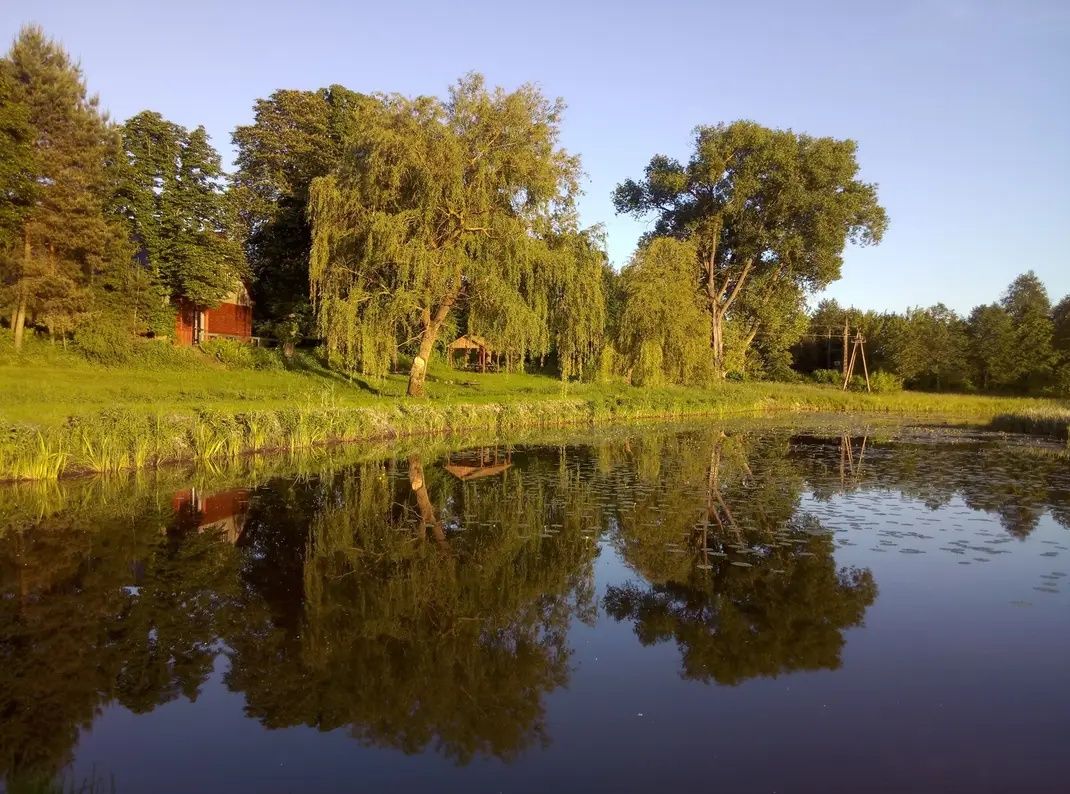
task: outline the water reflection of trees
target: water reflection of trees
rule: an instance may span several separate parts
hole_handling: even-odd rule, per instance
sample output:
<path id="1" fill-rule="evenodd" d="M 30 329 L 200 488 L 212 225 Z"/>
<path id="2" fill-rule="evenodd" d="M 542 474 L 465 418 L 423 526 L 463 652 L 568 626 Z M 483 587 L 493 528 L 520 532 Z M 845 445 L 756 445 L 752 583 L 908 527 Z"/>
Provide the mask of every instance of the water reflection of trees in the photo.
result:
<path id="1" fill-rule="evenodd" d="M 541 697 L 567 681 L 569 651 L 564 638 L 573 616 L 588 617 L 592 601 L 589 563 L 596 551 L 579 516 L 591 514 L 589 487 L 557 476 L 541 476 L 537 466 L 511 470 L 492 480 L 460 483 L 436 467 L 425 470 L 420 460 L 408 459 L 406 479 L 391 476 L 388 465 L 364 467 L 359 476 L 344 476 L 323 485 L 306 546 L 302 582 L 304 599 L 298 631 L 279 631 L 270 609 L 246 613 L 246 625 L 227 637 L 232 663 L 227 685 L 246 694 L 247 711 L 271 727 L 305 724 L 327 730 L 344 726 L 360 740 L 414 752 L 430 746 L 462 762 L 480 753 L 509 758 L 531 744 L 546 741 Z"/>
<path id="2" fill-rule="evenodd" d="M 0 607 L 0 774 L 9 780 L 51 776 L 68 761 L 79 733 L 111 702 L 142 713 L 176 698 L 196 698 L 221 650 L 230 656 L 226 684 L 244 696 L 249 714 L 271 728 L 298 725 L 345 729 L 362 742 L 414 752 L 430 747 L 461 762 L 482 754 L 508 758 L 548 740 L 542 701 L 569 676 L 568 627 L 573 619 L 594 619 L 591 565 L 600 535 L 611 541 L 636 575 L 634 583 L 609 589 L 603 604 L 614 618 L 632 623 L 641 642 L 677 642 L 685 676 L 724 683 L 800 670 L 838 667 L 846 629 L 859 624 L 877 591 L 870 572 L 836 568 L 830 534 L 798 510 L 804 490 L 823 498 L 858 489 L 888 489 L 939 507 L 958 496 L 973 508 L 994 513 L 1013 535 L 1027 535 L 1045 510 L 1070 527 L 1070 472 L 1065 457 L 984 444 L 892 444 L 857 438 L 823 440 L 781 432 L 727 433 L 711 429 L 693 432 L 652 431 L 566 447 L 520 450 L 486 478 L 461 465 L 450 472 L 432 458 L 408 457 L 361 465 L 316 478 L 275 479 L 246 499 L 244 491 L 172 504 L 173 491 L 151 481 L 110 489 L 96 483 L 0 494 Z M 241 515 L 213 508 L 230 500 Z"/>
<path id="3" fill-rule="evenodd" d="M 606 611 L 616 619 L 631 621 L 642 644 L 675 641 L 680 649 L 685 677 L 734 685 L 754 676 L 839 667 L 844 629 L 860 624 L 866 609 L 876 596 L 876 586 L 869 570 L 836 569 L 831 538 L 813 519 L 795 515 L 804 481 L 791 463 L 787 438 L 702 433 L 667 438 L 638 454 L 656 457 L 659 463 L 636 466 L 638 482 L 621 490 L 636 492 L 636 499 L 618 510 L 620 552 L 645 581 L 607 589 Z"/>
<path id="4" fill-rule="evenodd" d="M 598 511 L 589 488 L 553 456 L 492 479 L 464 483 L 417 458 L 358 466 L 328 478 L 270 482 L 234 515 L 210 516 L 210 499 L 193 511 L 149 491 L 117 511 L 98 501 L 95 510 L 62 510 L 0 535 L 0 774 L 11 783 L 49 778 L 67 763 L 79 734 L 111 702 L 141 713 L 177 697 L 196 698 L 221 648 L 230 654 L 229 687 L 245 694 L 248 712 L 270 727 L 308 724 L 324 729 L 344 726 L 363 741 L 413 751 L 432 745 L 461 762 L 479 753 L 510 757 L 531 744 L 546 741 L 541 697 L 567 681 L 569 652 L 564 637 L 572 619 L 594 616 L 590 568 L 598 546 L 585 534 Z"/>
<path id="5" fill-rule="evenodd" d="M 114 701 L 140 713 L 180 696 L 195 698 L 213 663 L 219 603 L 234 591 L 233 565 L 237 552 L 208 533 L 179 536 L 166 530 L 171 516 L 170 504 L 155 499 L 151 491 L 126 502 L 99 503 L 90 499 L 58 513 L 43 515 L 31 530 L 10 530 L 0 538 L 0 764 L 0 774 L 10 781 L 48 779 L 67 762 L 80 730 L 89 726 L 103 705 Z"/>
<path id="6" fill-rule="evenodd" d="M 875 441 L 858 435 L 835 438 L 800 434 L 792 439 L 792 462 L 817 497 L 826 498 L 845 491 L 881 489 L 921 501 L 933 511 L 945 506 L 957 496 L 971 509 L 996 515 L 1002 527 L 1013 536 L 1024 539 L 1035 529 L 1046 511 L 1061 525 L 1070 528 L 1070 462 L 1065 453 L 1031 447 L 951 437 L 925 441 Z M 845 478 L 843 467 L 844 455 L 853 455 L 854 465 Z M 859 465 L 859 455 L 866 440 L 863 464 Z"/>

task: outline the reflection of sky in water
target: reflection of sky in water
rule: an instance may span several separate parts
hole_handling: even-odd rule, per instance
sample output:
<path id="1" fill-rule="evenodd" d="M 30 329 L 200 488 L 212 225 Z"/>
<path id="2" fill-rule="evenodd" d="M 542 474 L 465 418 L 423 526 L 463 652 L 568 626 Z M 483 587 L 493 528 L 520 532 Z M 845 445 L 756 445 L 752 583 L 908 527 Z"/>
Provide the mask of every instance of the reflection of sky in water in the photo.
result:
<path id="1" fill-rule="evenodd" d="M 1035 456 L 1000 446 L 871 444 L 859 477 L 841 476 L 839 439 L 791 444 L 784 432 L 724 444 L 713 431 L 683 436 L 653 432 L 570 448 L 517 449 L 508 474 L 458 486 L 427 459 L 428 494 L 452 555 L 479 555 L 483 542 L 510 522 L 497 511 L 512 502 L 547 511 L 542 527 L 523 525 L 517 549 L 533 543 L 547 555 L 570 537 L 596 547 L 568 564 L 589 568 L 595 611 L 567 622 L 568 681 L 539 693 L 548 742 L 530 744 L 507 762 L 481 754 L 459 767 L 431 742 L 408 756 L 386 742 L 356 742 L 346 727 L 323 732 L 298 720 L 283 730 L 268 730 L 247 715 L 249 695 L 227 679 L 228 661 L 220 655 L 194 702 L 179 698 L 137 715 L 117 705 L 105 706 L 78 743 L 74 778 L 116 769 L 117 790 L 190 791 L 509 790 L 639 791 L 686 785 L 701 790 L 1057 790 L 1070 773 L 1064 742 L 1070 734 L 1070 581 L 1070 529 L 1057 522 L 1050 507 L 1067 514 L 1070 475 L 1066 458 Z M 715 635 L 712 653 L 733 657 L 731 686 L 693 674 L 712 668 L 687 668 L 688 646 L 699 657 L 705 635 Z M 393 468 L 385 478 L 406 506 L 391 532 L 408 531 L 421 514 L 411 496 L 412 464 Z M 248 559 L 270 562 L 271 515 L 253 515 L 271 494 L 263 489 L 255 494 L 249 525 L 267 533 L 247 549 Z M 852 584 L 829 576 L 850 568 L 871 574 L 876 598 L 849 605 Z M 449 665 L 433 666 L 427 693 L 460 680 Z M 741 620 L 741 633 L 728 634 L 725 609 Z M 846 602 L 835 610 L 821 600 L 833 591 Z M 774 565 L 795 583 L 791 588 L 766 569 Z M 561 488 L 561 471 L 572 472 L 571 486 Z M 809 647 L 815 636 L 831 647 Z M 369 581 L 365 597 L 381 592 Z"/>

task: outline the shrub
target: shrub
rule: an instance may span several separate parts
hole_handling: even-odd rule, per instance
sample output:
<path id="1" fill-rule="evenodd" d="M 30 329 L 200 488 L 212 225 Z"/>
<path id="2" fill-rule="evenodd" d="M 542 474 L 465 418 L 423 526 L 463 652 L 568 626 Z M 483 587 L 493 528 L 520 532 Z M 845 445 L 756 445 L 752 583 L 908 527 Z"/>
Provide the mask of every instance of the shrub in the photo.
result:
<path id="1" fill-rule="evenodd" d="M 1051 389 L 1051 395 L 1060 398 L 1070 398 L 1070 363 L 1064 363 L 1056 369 L 1053 379 L 1053 383 Z"/>
<path id="2" fill-rule="evenodd" d="M 843 375 L 839 370 L 827 369 L 818 369 L 811 373 L 810 377 L 816 383 L 824 385 L 829 385 L 842 386 L 843 382 Z"/>
<path id="3" fill-rule="evenodd" d="M 201 344 L 202 351 L 228 367 L 239 368 L 253 368 L 254 360 L 252 352 L 253 348 L 248 345 L 233 339 L 217 338 L 205 342 Z"/>
<path id="4" fill-rule="evenodd" d="M 77 329 L 74 335 L 74 347 L 85 357 L 91 361 L 106 365 L 119 365 L 131 362 L 135 357 L 135 337 L 125 324 L 108 315 L 100 315 Z"/>
<path id="5" fill-rule="evenodd" d="M 872 391 L 878 393 L 892 393 L 902 391 L 905 383 L 901 377 L 893 373 L 882 371 L 876 371 L 870 377 L 870 383 Z"/>

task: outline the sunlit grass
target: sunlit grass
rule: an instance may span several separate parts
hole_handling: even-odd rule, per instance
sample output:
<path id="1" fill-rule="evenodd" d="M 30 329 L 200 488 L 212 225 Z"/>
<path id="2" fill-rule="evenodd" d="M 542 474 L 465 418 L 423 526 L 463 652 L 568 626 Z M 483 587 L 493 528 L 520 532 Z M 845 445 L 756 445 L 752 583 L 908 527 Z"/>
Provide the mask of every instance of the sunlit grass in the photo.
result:
<path id="1" fill-rule="evenodd" d="M 710 388 L 682 387 L 636 388 L 622 382 L 565 384 L 551 375 L 530 373 L 475 373 L 452 370 L 441 364 L 432 367 L 426 400 L 404 399 L 406 377 L 399 373 L 375 380 L 349 379 L 322 366 L 313 355 L 302 354 L 290 370 L 227 369 L 209 359 L 177 369 L 143 369 L 94 366 L 73 355 L 51 350 L 20 359 L 0 358 L 0 420 L 9 431 L 0 444 L 0 479 L 53 479 L 65 473 L 109 472 L 146 467 L 165 461 L 229 459 L 260 450 L 295 450 L 330 442 L 473 430 L 507 433 L 522 429 L 705 415 L 719 417 L 807 412 L 870 413 L 986 424 L 993 419 L 999 429 L 1065 437 L 1070 403 L 1040 399 L 912 392 L 870 394 L 805 383 L 726 382 Z"/>

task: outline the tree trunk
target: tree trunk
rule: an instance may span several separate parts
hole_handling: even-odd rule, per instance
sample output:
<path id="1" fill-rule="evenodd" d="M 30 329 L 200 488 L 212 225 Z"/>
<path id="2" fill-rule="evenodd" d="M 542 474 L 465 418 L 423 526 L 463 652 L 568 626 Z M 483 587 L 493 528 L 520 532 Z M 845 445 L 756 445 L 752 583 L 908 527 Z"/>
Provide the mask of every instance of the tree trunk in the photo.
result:
<path id="1" fill-rule="evenodd" d="M 417 454 L 409 457 L 408 461 L 410 485 L 416 496 L 417 504 L 421 519 L 421 534 L 426 538 L 426 532 L 429 527 L 433 536 L 440 545 L 445 545 L 446 539 L 443 523 L 436 519 L 433 507 L 426 486 L 421 458 Z"/>
<path id="2" fill-rule="evenodd" d="M 420 339 L 420 345 L 416 356 L 413 360 L 407 390 L 407 397 L 425 397 L 425 383 L 428 363 L 439 332 L 456 298 L 455 294 L 445 299 L 432 317 L 430 309 L 424 309 L 422 318 L 423 328 Z"/>
<path id="3" fill-rule="evenodd" d="M 407 397 L 424 397 L 427 366 L 438 331 L 438 326 L 427 324 L 422 332 L 418 354 L 413 358 L 407 390 Z"/>
<path id="4" fill-rule="evenodd" d="M 21 351 L 23 341 L 27 307 L 26 284 L 21 282 L 18 289 L 18 304 L 15 312 L 13 326 L 15 352 Z M 22 272 L 23 279 L 30 272 L 30 268 L 32 252 L 28 227 L 23 228 L 23 254 L 24 258 Z"/>
<path id="5" fill-rule="evenodd" d="M 21 351 L 24 335 L 26 312 L 26 298 L 24 292 L 19 295 L 19 301 L 15 316 L 14 329 L 14 345 L 16 352 Z"/>
<path id="6" fill-rule="evenodd" d="M 712 329 L 711 344 L 713 355 L 715 373 L 719 378 L 723 378 L 725 374 L 724 347 L 723 326 L 724 316 L 719 311 L 715 310 L 711 314 L 711 323 Z"/>

